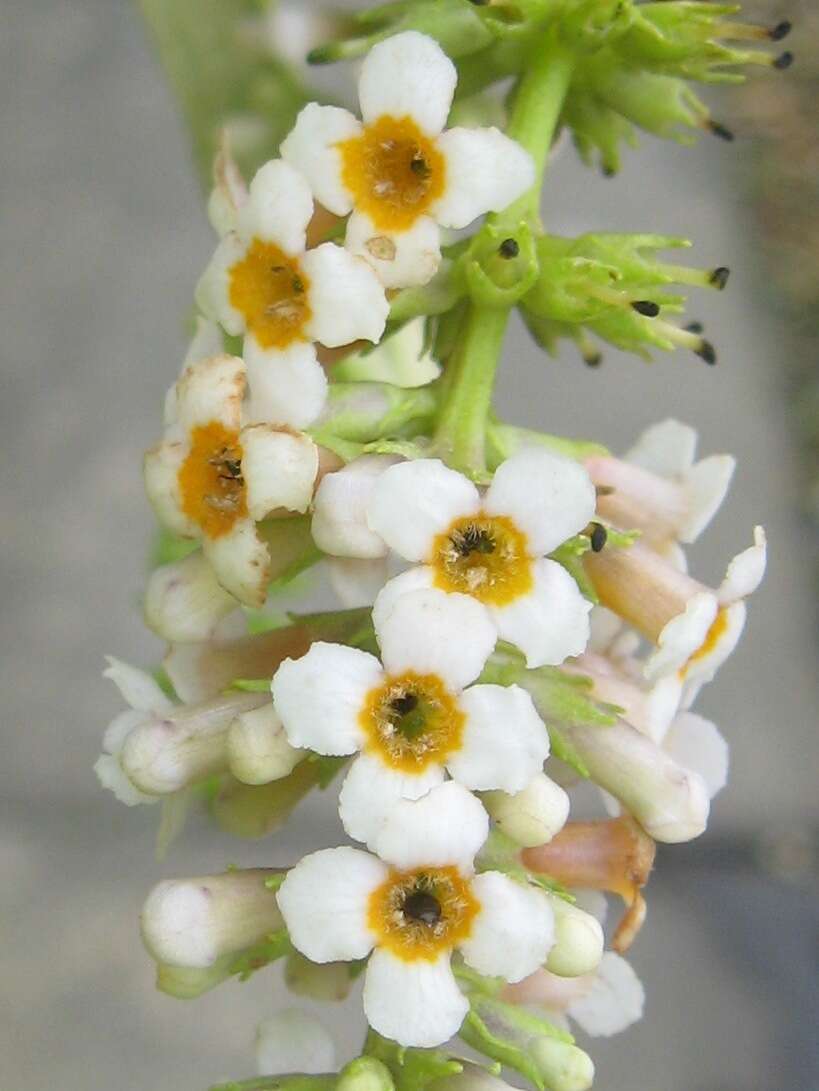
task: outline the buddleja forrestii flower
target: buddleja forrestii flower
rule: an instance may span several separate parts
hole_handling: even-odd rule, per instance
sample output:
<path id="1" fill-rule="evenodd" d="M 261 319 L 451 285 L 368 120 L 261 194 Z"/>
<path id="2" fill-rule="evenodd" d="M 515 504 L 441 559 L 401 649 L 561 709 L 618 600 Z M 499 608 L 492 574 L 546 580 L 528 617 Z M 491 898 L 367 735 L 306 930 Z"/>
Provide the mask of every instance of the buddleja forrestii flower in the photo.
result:
<path id="1" fill-rule="evenodd" d="M 543 172 L 558 128 L 570 129 L 583 157 L 612 172 L 635 127 L 671 137 L 683 126 L 727 134 L 696 96 L 689 81 L 717 82 L 745 64 L 784 68 L 791 57 L 729 43 L 780 39 L 785 31 L 729 22 L 722 5 L 579 0 L 498 4 L 399 0 L 334 21 L 304 23 L 304 40 L 319 26 L 352 29 L 351 37 L 313 46 L 312 62 L 363 57 L 357 80 L 361 118 L 339 106 L 305 100 L 281 146 L 244 176 L 222 137 L 208 210 L 220 241 L 196 288 L 196 334 L 165 403 L 162 438 L 144 457 L 145 489 L 163 529 L 145 598 L 146 623 L 169 644 L 159 674 L 112 659 L 106 672 L 128 705 L 107 728 L 96 773 L 123 804 L 162 803 L 159 846 L 164 853 L 197 806 L 234 836 L 280 839 L 257 849 L 259 867 L 162 882 L 147 897 L 140 925 L 163 992 L 188 999 L 283 959 L 287 987 L 298 997 L 342 1001 L 361 975 L 368 1034 L 358 1057 L 337 1072 L 336 1050 L 352 1053 L 308 1012 L 260 1012 L 255 1089 L 420 1090 L 446 1076 L 452 1089 L 505 1084 L 445 1045 L 455 1035 L 487 1061 L 550 1091 L 584 1091 L 595 1069 L 569 1029 L 610 1036 L 641 1018 L 644 989 L 624 955 L 642 926 L 656 843 L 688 842 L 706 829 L 711 801 L 727 781 L 728 743 L 691 705 L 735 648 L 766 565 L 765 531 L 756 526 L 716 587 L 689 571 L 686 552 L 717 515 L 735 468 L 728 454 L 696 455 L 697 431 L 671 418 L 649 426 L 626 454 L 500 420 L 491 397 L 508 317 L 517 307 L 538 343 L 550 351 L 568 337 L 591 365 L 601 360 L 592 336 L 638 354 L 684 347 L 712 364 L 717 355 L 698 327 L 674 320 L 686 305 L 681 286 L 723 289 L 728 269 L 699 270 L 658 260 L 657 251 L 688 244 L 672 236 L 608 234 L 596 224 L 576 240 L 548 235 L 539 217 Z M 283 858 L 300 801 L 338 779 L 339 832 L 360 845 L 315 844 L 285 869 L 268 865 Z M 271 82 L 244 90 L 242 125 L 231 118 L 233 140 L 276 107 Z M 297 609 L 296 594 L 324 566 L 340 603 L 316 613 Z M 244 40 L 269 51 L 281 21 L 259 17 L 243 25 Z M 625 904 L 620 920 L 603 929 L 610 896 Z M 304 75 L 259 65 L 286 78 L 291 99 Z M 584 815 L 571 814 L 585 780 Z"/>

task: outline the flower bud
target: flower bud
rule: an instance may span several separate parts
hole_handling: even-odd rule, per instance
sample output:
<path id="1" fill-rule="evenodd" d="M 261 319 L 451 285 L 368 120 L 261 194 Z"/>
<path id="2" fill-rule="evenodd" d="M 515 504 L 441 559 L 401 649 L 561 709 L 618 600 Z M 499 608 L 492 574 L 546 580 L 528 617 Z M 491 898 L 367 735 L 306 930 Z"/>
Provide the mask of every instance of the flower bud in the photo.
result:
<path id="1" fill-rule="evenodd" d="M 212 966 L 203 968 L 197 967 L 178 967 L 161 962 L 157 963 L 156 988 L 164 994 L 181 1000 L 195 999 L 227 980 L 230 976 L 234 958 L 232 954 L 218 959 Z"/>
<path id="2" fill-rule="evenodd" d="M 595 917 L 571 903 L 555 895 L 549 894 L 549 901 L 554 914 L 555 926 L 555 940 L 544 966 L 552 973 L 562 977 L 572 978 L 591 973 L 598 965 L 602 957 L 604 948 L 604 936 L 602 927 Z"/>
<path id="3" fill-rule="evenodd" d="M 265 694 L 245 693 L 232 693 L 199 705 L 183 706 L 135 727 L 125 740 L 120 756 L 121 766 L 128 778 L 140 791 L 155 795 L 166 795 L 198 782 L 227 767 L 227 730 L 236 716 L 257 707 L 266 701 Z"/>
<path id="4" fill-rule="evenodd" d="M 523 791 L 511 795 L 501 791 L 491 791 L 483 793 L 481 798 L 487 810 L 501 831 L 522 847 L 533 847 L 549 842 L 564 825 L 568 817 L 571 802 L 565 790 L 544 774 L 538 774 Z"/>
<path id="5" fill-rule="evenodd" d="M 281 722 L 271 702 L 242 712 L 233 720 L 229 728 L 226 741 L 228 765 L 235 777 L 244 783 L 255 785 L 266 784 L 289 775 L 306 754 L 290 745 Z"/>
<path id="6" fill-rule="evenodd" d="M 339 1001 L 345 999 L 350 991 L 352 983 L 349 964 L 345 963 L 313 963 L 299 952 L 294 950 L 288 955 L 285 965 L 285 981 L 289 990 L 297 995 L 320 1001 Z"/>
<path id="7" fill-rule="evenodd" d="M 259 1024 L 256 1037 L 256 1051 L 257 1069 L 260 1075 L 278 1075 L 292 1073 L 307 1075 L 317 1075 L 335 1070 L 335 1043 L 325 1027 L 313 1016 L 306 1012 L 295 1009 L 286 1009 Z"/>
<path id="8" fill-rule="evenodd" d="M 230 871 L 220 875 L 184 880 L 170 880 L 159 883 L 148 896 L 141 917 L 141 929 L 144 942 L 150 953 L 158 961 L 172 966 L 203 969 L 213 966 L 222 956 L 235 954 L 262 941 L 268 934 L 284 927 L 275 894 L 265 886 L 265 881 L 276 874 L 274 870 L 254 869 L 243 871 Z"/>
<path id="9" fill-rule="evenodd" d="M 320 767 L 318 762 L 306 760 L 301 762 L 288 776 L 269 784 L 259 785 L 247 785 L 231 778 L 223 784 L 211 804 L 213 816 L 222 828 L 236 836 L 253 839 L 263 837 L 282 826 L 298 803 L 319 781 Z"/>
<path id="10" fill-rule="evenodd" d="M 543 1080 L 549 1091 L 584 1091 L 591 1087 L 594 1077 L 594 1065 L 590 1057 L 578 1047 L 554 1038 L 541 1037 L 532 1042 L 529 1047 L 529 1052 L 537 1066 Z"/>
<path id="11" fill-rule="evenodd" d="M 336 1091 L 393 1091 L 394 1085 L 390 1072 L 386 1065 L 374 1057 L 366 1056 L 361 1056 L 352 1061 L 342 1069 L 336 1084 Z"/>
<path id="12" fill-rule="evenodd" d="M 196 551 L 181 561 L 158 568 L 149 577 L 144 603 L 146 624 L 158 635 L 169 642 L 188 643 L 208 640 L 220 621 L 238 607 L 238 601 L 222 588 L 201 551 Z"/>

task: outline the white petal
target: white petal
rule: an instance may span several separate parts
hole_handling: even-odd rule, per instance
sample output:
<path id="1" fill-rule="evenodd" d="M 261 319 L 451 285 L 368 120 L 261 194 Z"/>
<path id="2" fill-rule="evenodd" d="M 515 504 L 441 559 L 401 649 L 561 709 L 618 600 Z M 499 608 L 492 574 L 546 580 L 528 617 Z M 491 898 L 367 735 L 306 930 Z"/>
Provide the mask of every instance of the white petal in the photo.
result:
<path id="1" fill-rule="evenodd" d="M 688 600 L 685 610 L 670 620 L 659 634 L 656 651 L 647 660 L 644 670 L 646 678 L 653 681 L 665 674 L 683 667 L 687 661 L 703 644 L 717 615 L 718 606 L 715 594 L 706 591 L 695 594 Z"/>
<path id="2" fill-rule="evenodd" d="M 607 1037 L 624 1030 L 642 1017 L 645 998 L 643 986 L 630 964 L 618 954 L 609 951 L 604 954 L 590 990 L 582 997 L 572 1002 L 568 1009 L 568 1015 L 589 1035 Z"/>
<path id="3" fill-rule="evenodd" d="M 302 267 L 309 281 L 308 296 L 312 313 L 307 331 L 310 337 L 329 348 L 350 344 L 361 339 L 377 343 L 383 334 L 390 307 L 383 288 L 372 266 L 331 241 L 308 251 L 302 260 Z"/>
<path id="4" fill-rule="evenodd" d="M 371 529 L 402 557 L 413 562 L 427 560 L 435 537 L 446 530 L 456 518 L 475 514 L 481 508 L 477 487 L 463 475 L 447 467 L 438 459 L 418 459 L 398 464 L 385 472 L 376 485 L 368 512 L 368 521 Z"/>
<path id="5" fill-rule="evenodd" d="M 240 358 L 228 355 L 220 355 L 202 360 L 188 367 L 177 382 L 177 412 L 179 425 L 186 431 L 215 422 L 219 423 L 229 430 L 238 431 L 240 425 L 241 407 L 246 385 L 244 363 Z"/>
<path id="6" fill-rule="evenodd" d="M 181 373 L 183 375 L 187 367 L 207 358 L 220 355 L 224 352 L 222 332 L 217 324 L 201 316 L 196 317 L 194 334 L 189 343 Z"/>
<path id="7" fill-rule="evenodd" d="M 247 188 L 238 166 L 232 157 L 226 131 L 223 134 L 221 145 L 214 161 L 213 173 L 214 177 L 214 186 L 208 201 L 208 218 L 215 231 L 222 237 L 235 229 L 239 210 L 247 200 Z"/>
<path id="8" fill-rule="evenodd" d="M 363 735 L 358 719 L 367 693 L 382 682 L 384 673 L 376 657 L 358 649 L 317 641 L 301 659 L 286 659 L 279 667 L 272 681 L 272 693 L 276 709 L 283 722 L 291 745 L 330 755 L 352 754 L 359 748 Z"/>
<path id="9" fill-rule="evenodd" d="M 454 65 L 441 48 L 432 38 L 414 31 L 407 31 L 388 38 L 372 48 L 362 64 L 359 82 L 359 99 L 364 122 L 370 123 L 385 115 L 399 119 L 410 116 L 427 135 L 435 136 L 441 132 L 447 120 L 457 81 L 457 73 Z"/>
<path id="10" fill-rule="evenodd" d="M 682 476 L 693 466 L 698 438 L 696 430 L 673 419 L 668 419 L 651 426 L 641 434 L 635 445 L 623 457 L 628 461 L 664 477 L 671 478 Z"/>
<path id="11" fill-rule="evenodd" d="M 440 229 L 435 220 L 428 216 L 419 216 L 409 230 L 393 234 L 387 234 L 378 230 L 366 214 L 355 210 L 348 221 L 344 245 L 348 251 L 366 261 L 375 271 L 384 287 L 394 289 L 427 284 L 437 272 L 441 260 L 440 241 Z"/>
<path id="12" fill-rule="evenodd" d="M 389 674 L 400 674 L 406 671 L 438 675 L 452 692 L 460 690 L 478 677 L 495 646 L 497 634 L 489 613 L 484 606 L 468 596 L 455 593 L 451 594 L 433 588 L 411 592 L 401 596 L 376 630 L 385 668 Z"/>
<path id="13" fill-rule="evenodd" d="M 189 453 L 188 444 L 176 442 L 163 442 L 147 451 L 143 461 L 144 484 L 148 499 L 159 521 L 167 528 L 177 534 L 185 537 L 198 538 L 201 534 L 200 528 L 183 513 L 179 482 L 179 472 Z"/>
<path id="14" fill-rule="evenodd" d="M 688 543 L 695 541 L 709 524 L 719 509 L 727 493 L 736 465 L 735 459 L 727 455 L 713 455 L 695 464 L 685 476 L 684 485 L 687 501 L 687 511 L 685 520 L 678 531 L 681 541 Z"/>
<path id="15" fill-rule="evenodd" d="M 305 249 L 305 236 L 307 227 L 313 215 L 313 196 L 307 180 L 289 163 L 279 159 L 267 162 L 259 169 L 251 182 L 248 201 L 240 211 L 238 217 L 238 233 L 247 241 L 257 238 L 273 243 L 289 255 L 300 255 Z"/>
<path id="16" fill-rule="evenodd" d="M 255 425 L 245 428 L 241 433 L 242 457 L 242 472 L 246 485 L 246 497 L 248 509 L 252 518 L 258 521 L 279 507 L 294 512 L 306 512 L 312 499 L 314 484 L 318 469 L 318 449 L 307 435 L 281 431 L 267 425 Z"/>
<path id="17" fill-rule="evenodd" d="M 108 666 L 103 672 L 103 677 L 107 678 L 115 684 L 123 698 L 131 708 L 158 714 L 162 714 L 173 707 L 173 703 L 162 690 L 156 681 L 149 673 L 128 664 L 112 656 L 105 656 Z"/>
<path id="18" fill-rule="evenodd" d="M 247 416 L 250 423 L 266 423 L 293 428 L 299 430 L 306 428 L 320 416 L 326 402 L 328 385 L 326 374 L 317 359 L 315 347 L 307 342 L 296 342 L 284 350 L 264 349 L 251 337 L 246 337 L 244 345 L 250 400 Z"/>
<path id="19" fill-rule="evenodd" d="M 257 535 L 255 524 L 251 519 L 241 519 L 236 522 L 228 533 L 217 538 L 203 537 L 203 553 L 211 565 L 220 584 L 232 595 L 247 606 L 259 607 L 264 604 L 270 579 L 271 563 L 268 548 Z"/>
<path id="20" fill-rule="evenodd" d="M 323 477 L 315 493 L 311 531 L 315 542 L 323 552 L 339 557 L 380 558 L 387 555 L 387 546 L 381 537 L 368 528 L 366 514 L 376 482 L 386 469 L 400 461 L 395 455 L 366 455 L 351 462 L 340 470 Z"/>
<path id="21" fill-rule="evenodd" d="M 526 534 L 530 556 L 541 556 L 551 551 L 584 528 L 594 516 L 596 505 L 595 488 L 587 471 L 581 463 L 541 450 L 527 449 L 502 463 L 497 469 L 484 501 L 484 510 L 490 513 L 509 516 L 518 528 Z"/>
<path id="22" fill-rule="evenodd" d="M 750 596 L 760 585 L 764 577 L 767 561 L 767 548 L 765 532 L 761 526 L 756 526 L 754 532 L 754 540 L 755 544 L 734 557 L 728 567 L 725 578 L 719 588 L 718 595 L 721 604 L 730 604 Z"/>
<path id="23" fill-rule="evenodd" d="M 500 789 L 508 793 L 521 792 L 540 771 L 549 753 L 549 736 L 546 727 L 535 709 L 530 695 L 519 686 L 477 685 L 465 691 L 458 702 L 467 719 L 461 749 L 447 760 L 447 767 L 452 777 L 472 790 Z"/>
<path id="24" fill-rule="evenodd" d="M 151 804 L 159 801 L 159 797 L 147 795 L 135 787 L 125 773 L 120 764 L 118 757 L 110 754 L 102 754 L 97 760 L 93 768 L 101 785 L 112 792 L 117 800 L 127 806 L 134 806 L 142 804 Z"/>
<path id="25" fill-rule="evenodd" d="M 496 128 L 469 129 L 457 127 L 442 134 L 437 145 L 446 158 L 446 187 L 444 193 L 430 211 L 442 226 L 462 229 L 479 216 L 491 211 L 502 211 L 534 185 L 535 169 L 532 158 L 524 148 Z"/>
<path id="26" fill-rule="evenodd" d="M 321 1023 L 313 1016 L 306 1012 L 289 1008 L 262 1022 L 257 1029 L 256 1044 L 257 1069 L 260 1075 L 281 1075 L 291 1073 L 299 1073 L 307 1075 L 318 1075 L 336 1070 L 336 1052 L 333 1038 Z"/>
<path id="27" fill-rule="evenodd" d="M 388 575 L 387 563 L 385 558 L 372 559 L 329 557 L 327 563 L 330 582 L 335 593 L 344 607 L 349 609 L 367 606 L 372 606 L 379 592 L 383 587 Z"/>
<path id="28" fill-rule="evenodd" d="M 195 297 L 197 305 L 206 316 L 219 323 L 230 335 L 240 335 L 245 329 L 245 317 L 230 303 L 230 270 L 245 257 L 246 247 L 236 234 L 231 232 L 220 241 L 209 263 L 196 286 Z"/>
<path id="29" fill-rule="evenodd" d="M 238 609 L 239 603 L 218 582 L 211 566 L 200 551 L 196 551 L 180 562 L 161 566 L 149 575 L 144 602 L 145 620 L 150 628 L 167 641 L 184 644 L 201 642 L 212 638 L 219 623 Z"/>
<path id="30" fill-rule="evenodd" d="M 317 201 L 332 213 L 341 216 L 348 214 L 353 206 L 352 198 L 341 181 L 341 158 L 337 145 L 361 134 L 362 124 L 346 110 L 336 107 L 310 103 L 300 111 L 293 129 L 280 146 L 281 155 L 301 172 L 309 183 Z"/>
<path id="31" fill-rule="evenodd" d="M 406 1047 L 433 1047 L 442 1044 L 458 1032 L 469 1009 L 469 1003 L 458 987 L 450 966 L 450 957 L 448 952 L 435 961 L 418 960 L 410 962 L 400 959 L 386 950 L 378 949 L 370 958 L 366 972 L 363 997 L 364 1010 L 369 1024 L 378 1033 Z"/>
<path id="32" fill-rule="evenodd" d="M 472 882 L 472 890 L 482 906 L 468 938 L 459 946 L 467 963 L 481 974 L 501 977 L 510 982 L 518 982 L 542 966 L 554 942 L 554 916 L 547 897 L 534 887 L 525 887 L 500 873 L 491 871 L 476 876 Z"/>
<path id="33" fill-rule="evenodd" d="M 415 775 L 391 769 L 376 757 L 365 754 L 356 759 L 346 777 L 341 789 L 339 800 L 339 812 L 345 831 L 354 839 L 365 843 L 372 848 L 377 835 L 397 801 L 404 799 L 416 800 L 444 781 L 444 775 L 441 766 L 432 766 L 419 775 Z"/>
<path id="34" fill-rule="evenodd" d="M 510 642 L 522 651 L 530 669 L 545 665 L 558 665 L 569 657 L 579 655 L 585 650 L 589 637 L 589 614 L 592 604 L 583 597 L 575 581 L 562 566 L 548 559 L 541 559 L 533 563 L 534 587 L 530 593 L 520 597 L 504 607 L 493 607 L 491 611 L 501 638 Z"/>
<path id="35" fill-rule="evenodd" d="M 431 790 L 426 796 L 414 801 L 404 800 L 396 804 L 375 839 L 377 853 L 384 860 L 402 870 L 423 867 L 455 866 L 467 873 L 471 872 L 475 855 L 483 845 L 489 832 L 488 815 L 478 799 L 456 782 L 449 781 Z"/>
<path id="36" fill-rule="evenodd" d="M 417 566 L 402 573 L 388 581 L 379 592 L 373 604 L 372 619 L 375 631 L 379 634 L 398 601 L 410 592 L 426 589 L 432 589 L 434 581 L 434 574 L 431 568 L 427 566 Z"/>
<path id="37" fill-rule="evenodd" d="M 728 775 L 729 751 L 727 743 L 714 723 L 694 713 L 685 712 L 678 715 L 663 741 L 663 749 L 683 768 L 696 772 L 703 777 L 711 799 L 726 785 Z"/>
<path id="38" fill-rule="evenodd" d="M 302 859 L 288 874 L 277 895 L 278 903 L 294 946 L 311 961 L 321 963 L 356 960 L 365 957 L 371 950 L 375 939 L 367 924 L 369 895 L 387 878 L 388 870 L 382 862 L 368 853 L 348 847 L 340 847 L 316 852 Z"/>

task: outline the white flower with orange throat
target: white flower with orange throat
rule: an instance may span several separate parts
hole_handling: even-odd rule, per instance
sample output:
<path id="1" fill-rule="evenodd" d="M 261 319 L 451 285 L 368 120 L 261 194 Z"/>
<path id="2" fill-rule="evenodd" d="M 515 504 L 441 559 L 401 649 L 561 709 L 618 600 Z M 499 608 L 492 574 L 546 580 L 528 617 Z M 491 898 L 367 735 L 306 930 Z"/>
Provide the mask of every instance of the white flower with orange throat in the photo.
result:
<path id="1" fill-rule="evenodd" d="M 457 81 L 456 67 L 433 39 L 412 30 L 388 38 L 373 48 L 363 62 L 358 87 L 362 121 L 344 109 L 312 103 L 303 109 L 292 132 L 282 144 L 281 154 L 308 178 L 318 201 L 337 216 L 350 215 L 346 237 L 346 248 L 371 262 L 386 287 L 397 288 L 425 283 L 436 273 L 440 260 L 440 228 L 463 228 L 483 214 L 505 208 L 534 185 L 535 172 L 531 158 L 521 146 L 495 128 L 454 128 L 444 131 Z"/>
<path id="2" fill-rule="evenodd" d="M 219 355 L 197 361 L 186 368 L 166 402 L 166 438 L 146 454 L 144 468 L 147 494 L 162 524 L 179 536 L 201 540 L 204 553 L 221 585 L 240 602 L 259 607 L 265 600 L 272 565 L 268 548 L 257 532 L 256 523 L 278 508 L 304 512 L 310 504 L 318 468 L 318 450 L 309 437 L 263 424 L 243 426 L 243 404 L 246 382 L 244 362 L 235 356 Z"/>
<path id="3" fill-rule="evenodd" d="M 345 779 L 340 796 L 340 816 L 350 836 L 372 845 L 396 801 L 421 797 L 444 780 L 446 773 L 471 790 L 501 789 L 512 794 L 525 788 L 540 772 L 549 751 L 549 735 L 528 694 L 520 686 L 470 685 L 480 674 L 496 640 L 495 628 L 479 604 L 469 597 L 428 588 L 405 594 L 375 626 L 384 665 L 370 653 L 342 645 L 316 642 L 301 659 L 284 661 L 271 682 L 274 704 L 292 746 L 328 755 L 359 755 Z"/>
<path id="4" fill-rule="evenodd" d="M 457 1032 L 470 1007 L 449 965 L 453 950 L 459 950 L 466 963 L 481 974 L 518 982 L 543 964 L 553 943 L 554 917 L 545 893 L 533 887 L 524 886 L 497 872 L 474 873 L 474 857 L 488 836 L 488 816 L 476 798 L 455 782 L 437 786 L 421 800 L 398 802 L 375 840 L 375 855 L 348 847 L 323 850 L 305 857 L 288 875 L 278 892 L 278 902 L 294 947 L 314 962 L 354 961 L 368 957 L 363 996 L 365 1015 L 375 1031 L 405 1046 L 429 1047 L 441 1044 Z"/>
<path id="5" fill-rule="evenodd" d="M 465 594 L 477 601 L 498 636 L 521 649 L 530 668 L 557 664 L 584 651 L 589 637 L 589 603 L 564 567 L 545 556 L 587 526 L 595 511 L 595 491 L 587 471 L 578 463 L 542 450 L 528 449 L 501 463 L 484 495 L 467 477 L 430 458 L 400 464 L 386 470 L 376 483 L 368 512 L 369 526 L 402 558 L 417 565 L 389 582 L 376 603 L 376 615 L 387 616 L 398 597 L 420 587 L 435 587 L 452 595 Z"/>
<path id="6" fill-rule="evenodd" d="M 212 222 L 223 236 L 197 288 L 197 302 L 205 314 L 216 321 L 231 335 L 244 335 L 244 353 L 251 396 L 251 419 L 303 429 L 317 419 L 325 405 L 328 382 L 317 355 L 316 342 L 330 349 L 365 340 L 377 343 L 383 332 L 389 307 L 381 283 L 366 262 L 331 242 L 307 249 L 307 230 L 315 212 L 310 186 L 294 167 L 282 160 L 271 160 L 258 170 L 246 195 L 233 167 L 223 159 L 217 165 L 217 186 L 210 205 Z"/>

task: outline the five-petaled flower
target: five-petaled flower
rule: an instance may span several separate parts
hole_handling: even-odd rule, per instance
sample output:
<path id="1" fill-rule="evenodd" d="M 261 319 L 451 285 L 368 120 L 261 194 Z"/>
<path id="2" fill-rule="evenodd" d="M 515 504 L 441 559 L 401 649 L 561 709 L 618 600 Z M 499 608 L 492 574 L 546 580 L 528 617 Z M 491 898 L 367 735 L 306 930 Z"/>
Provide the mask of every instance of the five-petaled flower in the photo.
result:
<path id="1" fill-rule="evenodd" d="M 250 419 L 304 429 L 320 415 L 326 401 L 327 379 L 317 357 L 315 342 L 333 349 L 362 339 L 379 342 L 389 309 L 384 290 L 369 264 L 330 241 L 307 250 L 306 232 L 315 211 L 309 183 L 288 163 L 272 159 L 257 171 L 246 196 L 240 186 L 217 189 L 220 200 L 212 205 L 214 223 L 225 232 L 197 288 L 197 301 L 203 312 L 233 335 L 244 335 L 244 354 L 251 396 Z"/>
<path id="2" fill-rule="evenodd" d="M 375 605 L 374 620 L 387 616 L 399 596 L 421 587 L 435 587 L 444 591 L 469 595 L 481 604 L 499 636 L 521 649 L 530 668 L 558 664 L 584 650 L 589 636 L 590 605 L 567 570 L 545 556 L 589 524 L 595 510 L 595 490 L 585 469 L 579 464 L 546 451 L 531 449 L 517 454 L 500 465 L 484 496 L 470 480 L 435 459 L 421 459 L 387 468 L 376 483 L 368 512 L 369 526 L 406 561 L 422 563 L 388 582 Z"/>
<path id="3" fill-rule="evenodd" d="M 364 1009 L 371 1027 L 404 1046 L 430 1047 L 440 1044 L 457 1032 L 470 1007 L 450 967 L 451 952 L 458 948 L 466 962 L 479 973 L 518 982 L 543 964 L 554 941 L 554 918 L 545 894 L 493 871 L 475 875 L 473 859 L 488 835 L 488 816 L 477 799 L 454 781 L 438 786 L 422 799 L 397 803 L 375 841 L 376 856 L 348 847 L 323 850 L 307 856 L 288 874 L 277 896 L 293 945 L 313 962 L 350 961 L 369 957 L 364 986 Z"/>
<path id="4" fill-rule="evenodd" d="M 180 536 L 201 539 L 204 553 L 223 587 L 244 604 L 258 606 L 264 602 L 271 564 L 268 548 L 257 532 L 256 523 L 278 507 L 304 512 L 310 502 L 318 466 L 318 450 L 308 437 L 261 424 L 242 427 L 245 369 L 242 360 L 225 354 L 200 360 L 186 367 L 166 403 L 166 438 L 145 455 L 146 492 L 162 524 Z"/>
<path id="5" fill-rule="evenodd" d="M 362 649 L 316 642 L 302 659 L 284 661 L 272 682 L 273 701 L 292 745 L 331 755 L 360 753 L 345 780 L 340 795 L 340 816 L 349 835 L 372 846 L 387 815 L 398 800 L 419 798 L 444 780 L 445 770 L 458 782 L 473 790 L 501 789 L 512 794 L 525 788 L 540 771 L 549 752 L 549 735 L 527 692 L 518 686 L 469 685 L 478 677 L 496 641 L 495 629 L 484 610 L 470 597 L 429 588 L 403 595 L 388 615 L 380 618 L 376 629 L 384 665 Z"/>
<path id="6" fill-rule="evenodd" d="M 375 46 L 363 62 L 359 83 L 359 97 L 363 122 L 344 109 L 312 103 L 303 109 L 293 130 L 281 146 L 281 155 L 306 175 L 319 202 L 340 217 L 352 212 L 347 227 L 346 246 L 372 263 L 385 286 L 395 288 L 424 283 L 434 275 L 440 260 L 440 227 L 463 228 L 483 213 L 504 209 L 534 184 L 534 165 L 527 151 L 496 128 L 472 129 L 457 127 L 444 131 L 457 81 L 456 67 L 434 40 L 413 30 L 395 35 Z"/>

